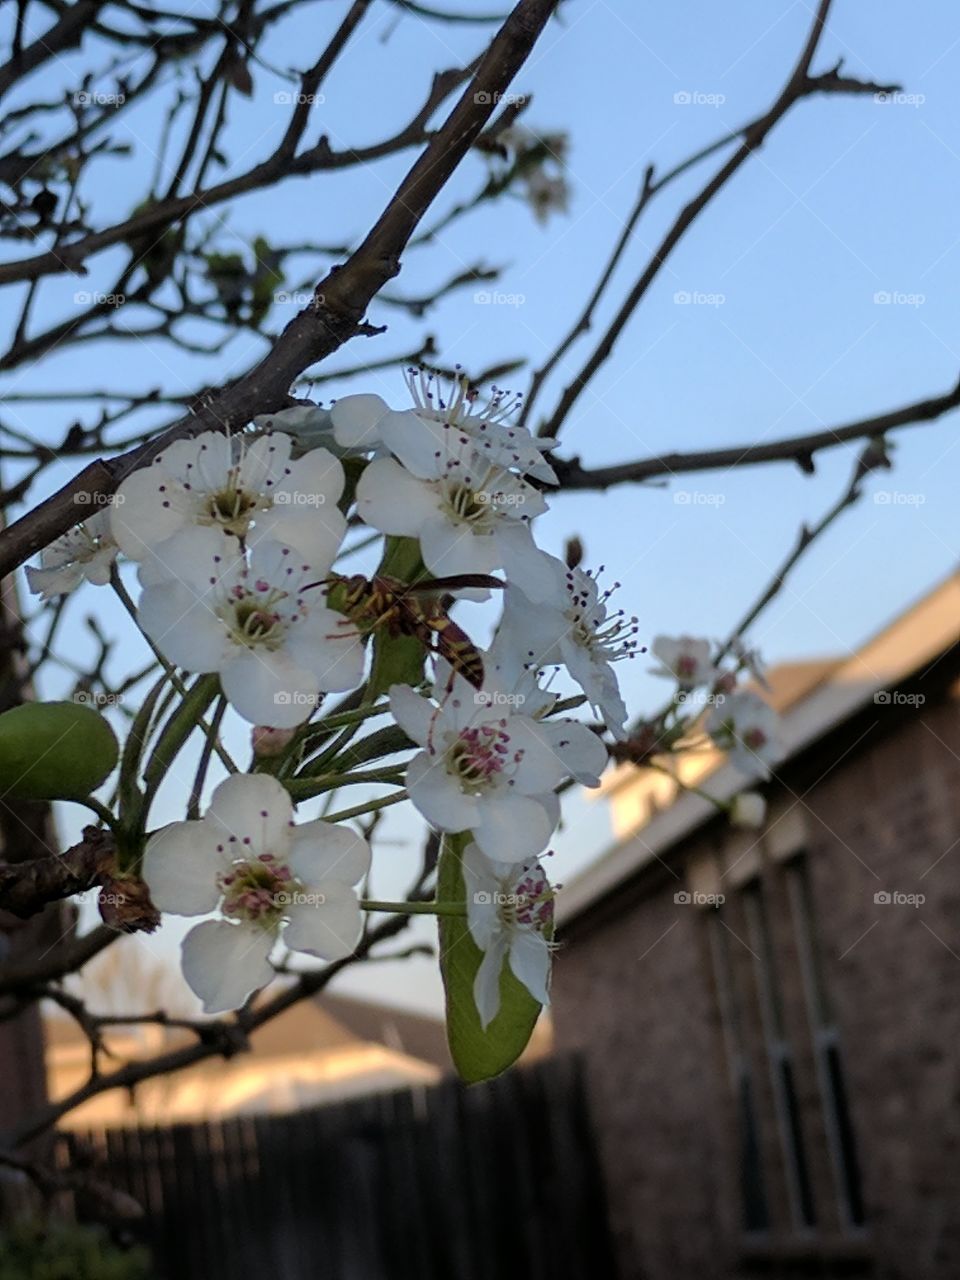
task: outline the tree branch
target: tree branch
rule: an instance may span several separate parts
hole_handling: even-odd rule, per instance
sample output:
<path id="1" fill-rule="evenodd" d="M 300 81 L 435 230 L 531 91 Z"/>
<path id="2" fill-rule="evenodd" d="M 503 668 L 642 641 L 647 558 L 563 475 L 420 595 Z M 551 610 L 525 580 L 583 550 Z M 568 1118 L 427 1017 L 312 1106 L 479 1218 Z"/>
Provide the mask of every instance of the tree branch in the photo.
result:
<path id="1" fill-rule="evenodd" d="M 400 255 L 427 209 L 471 147 L 552 14 L 560 0 L 520 0 L 482 58 L 466 90 L 402 182 L 365 240 L 344 265 L 335 269 L 317 286 L 313 304 L 301 312 L 287 327 L 263 361 L 195 413 L 177 421 L 155 441 L 112 460 L 96 460 L 48 500 L 0 533 L 0 579 L 76 523 L 78 494 L 108 496 L 126 475 L 174 440 L 208 429 L 230 429 L 246 424 L 254 415 L 275 411 L 285 403 L 290 385 L 306 368 L 328 356 L 356 334 L 365 332 L 362 322 L 367 306 L 383 285 L 400 271 Z M 449 74 L 435 78 L 432 94 L 447 95 Z"/>
<path id="2" fill-rule="evenodd" d="M 199 1038 L 196 1043 L 176 1048 L 147 1060 L 131 1062 L 111 1073 L 94 1075 L 83 1085 L 59 1101 L 50 1104 L 28 1117 L 8 1135 L 10 1147 L 16 1148 L 45 1132 L 61 1117 L 95 1096 L 115 1088 L 130 1089 L 147 1079 L 171 1073 L 212 1057 L 230 1057 L 249 1048 L 249 1038 L 252 1033 L 295 1004 L 323 990 L 338 973 L 352 964 L 365 959 L 376 945 L 398 934 L 409 926 L 410 916 L 396 915 L 385 919 L 366 933 L 354 953 L 319 970 L 303 974 L 291 985 L 261 1004 L 245 1006 L 230 1019 L 220 1019 L 193 1027 Z M 411 894 L 419 893 L 419 884 Z"/>
<path id="3" fill-rule="evenodd" d="M 657 455 L 636 461 L 589 469 L 582 466 L 579 458 L 566 459 L 553 457 L 552 462 L 562 489 L 605 490 L 621 483 L 635 483 L 661 476 L 753 465 L 787 460 L 794 461 L 806 474 L 814 471 L 813 454 L 862 438 L 880 437 L 890 430 L 933 421 L 960 406 L 960 381 L 950 391 L 939 396 L 913 402 L 898 409 L 820 431 L 761 444 L 738 445 L 712 450 Z"/>
<path id="4" fill-rule="evenodd" d="M 99 10 L 104 7 L 106 0 L 78 0 L 65 7 L 59 20 L 26 48 L 18 47 L 14 49 L 12 58 L 0 68 L 0 97 L 16 83 L 51 58 L 80 44 L 84 34 L 90 26 Z"/>
<path id="5" fill-rule="evenodd" d="M 49 903 L 65 899 L 95 887 L 100 887 L 99 907 L 104 920 L 114 928 L 125 932 L 152 931 L 159 924 L 160 916 L 150 900 L 146 886 L 141 880 L 124 877 L 117 867 L 115 846 L 111 834 L 89 825 L 83 831 L 83 839 L 64 853 L 12 863 L 0 863 L 0 908 L 22 919 L 27 919 L 43 910 Z"/>

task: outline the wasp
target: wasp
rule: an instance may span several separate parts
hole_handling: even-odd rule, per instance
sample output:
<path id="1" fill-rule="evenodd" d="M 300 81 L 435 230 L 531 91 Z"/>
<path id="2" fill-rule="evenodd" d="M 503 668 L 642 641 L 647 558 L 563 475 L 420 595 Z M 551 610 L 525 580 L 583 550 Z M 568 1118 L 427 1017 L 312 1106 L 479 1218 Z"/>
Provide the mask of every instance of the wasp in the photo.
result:
<path id="1" fill-rule="evenodd" d="M 392 576 L 378 575 L 373 577 L 332 575 L 327 579 L 330 604 L 341 612 L 365 635 L 382 626 L 390 636 L 405 636 L 417 639 L 426 650 L 442 658 L 449 664 L 452 674 L 458 674 L 475 688 L 480 689 L 484 681 L 484 668 L 482 656 L 467 634 L 449 617 L 441 598 L 444 593 L 469 588 L 501 588 L 504 584 L 498 579 L 483 574 L 465 574 L 450 577 L 427 579 L 410 584 Z"/>

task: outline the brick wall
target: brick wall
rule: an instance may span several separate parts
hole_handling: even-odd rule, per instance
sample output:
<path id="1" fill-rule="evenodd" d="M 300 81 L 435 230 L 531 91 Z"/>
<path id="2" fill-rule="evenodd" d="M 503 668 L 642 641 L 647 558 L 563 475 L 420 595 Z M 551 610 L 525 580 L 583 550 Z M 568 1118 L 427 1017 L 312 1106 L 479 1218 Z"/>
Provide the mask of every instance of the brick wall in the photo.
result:
<path id="1" fill-rule="evenodd" d="M 789 1139 L 784 1140 L 759 993 L 757 946 L 742 886 L 750 860 L 723 857 L 730 835 L 717 823 L 569 926 L 556 964 L 554 1010 L 558 1044 L 583 1050 L 623 1280 L 676 1280 L 704 1276 L 868 1274 L 888 1280 L 955 1280 L 960 1274 L 960 1215 L 955 1202 L 960 1173 L 960 706 L 953 658 L 925 683 L 927 702 L 919 708 L 875 707 L 783 771 L 780 805 L 803 815 L 803 866 L 766 841 L 758 868 L 782 1038 L 789 1046 L 797 1123 L 816 1215 L 815 1226 L 804 1230 L 791 1215 Z M 816 952 L 845 1075 L 865 1209 L 865 1226 L 850 1224 L 830 1107 L 818 1054 L 791 879 L 801 873 L 810 893 Z M 735 1100 L 729 1018 L 722 1015 L 710 934 L 718 929 L 740 1001 L 739 1042 L 752 1071 L 758 1142 L 770 1220 L 767 1232 L 745 1233 L 740 1178 L 742 1129 Z M 674 902 L 696 860 L 706 857 L 729 869 L 723 880 L 727 900 L 712 922 L 706 909 Z M 925 895 L 922 905 L 874 902 L 877 892 Z"/>

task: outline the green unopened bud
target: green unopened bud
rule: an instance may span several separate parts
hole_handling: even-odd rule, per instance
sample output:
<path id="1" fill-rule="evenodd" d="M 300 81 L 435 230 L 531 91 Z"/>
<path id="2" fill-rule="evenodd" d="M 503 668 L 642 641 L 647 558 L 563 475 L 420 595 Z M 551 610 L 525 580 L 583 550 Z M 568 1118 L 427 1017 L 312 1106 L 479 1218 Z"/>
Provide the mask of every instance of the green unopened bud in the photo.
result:
<path id="1" fill-rule="evenodd" d="M 81 798 L 88 795 L 106 779 L 117 764 L 119 752 L 116 736 L 106 719 L 91 707 L 75 702 L 38 702 L 23 704 L 0 715 L 0 794 L 8 799 L 45 800 Z"/>

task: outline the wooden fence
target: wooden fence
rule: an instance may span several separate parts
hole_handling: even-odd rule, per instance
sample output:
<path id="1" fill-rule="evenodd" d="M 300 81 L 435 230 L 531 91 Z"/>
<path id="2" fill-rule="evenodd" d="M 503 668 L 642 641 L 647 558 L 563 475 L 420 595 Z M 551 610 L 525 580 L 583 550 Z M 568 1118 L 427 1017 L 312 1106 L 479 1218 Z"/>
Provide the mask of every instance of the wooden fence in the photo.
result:
<path id="1" fill-rule="evenodd" d="M 136 1197 L 145 1209 L 144 1239 L 153 1248 L 162 1280 L 510 1280 L 607 1280 L 614 1276 L 602 1188 L 577 1061 L 557 1057 L 481 1086 L 465 1087 L 456 1082 L 371 1097 L 282 1116 L 250 1116 L 203 1124 L 61 1135 L 66 1160 L 77 1140 L 97 1154 L 101 1175 Z"/>

